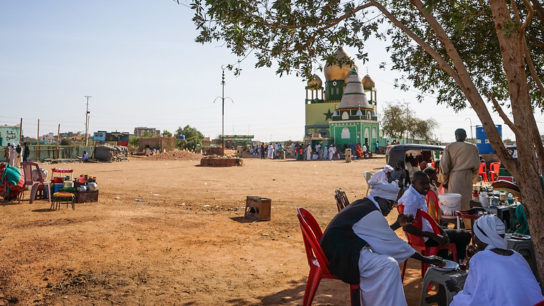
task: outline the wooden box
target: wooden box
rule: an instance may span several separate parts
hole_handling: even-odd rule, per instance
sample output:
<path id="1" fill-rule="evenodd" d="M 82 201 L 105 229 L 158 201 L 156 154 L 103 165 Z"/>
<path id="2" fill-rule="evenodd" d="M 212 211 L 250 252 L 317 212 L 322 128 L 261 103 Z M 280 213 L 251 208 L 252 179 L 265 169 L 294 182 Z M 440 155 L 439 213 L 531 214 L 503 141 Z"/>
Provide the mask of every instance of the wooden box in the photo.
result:
<path id="1" fill-rule="evenodd" d="M 93 202 L 97 202 L 98 200 L 98 190 L 94 191 L 78 192 L 75 193 L 75 203 Z"/>
<path id="2" fill-rule="evenodd" d="M 267 221 L 271 220 L 271 199 L 261 197 L 257 196 L 247 196 L 246 203 L 245 214 L 245 218 L 252 218 L 256 219 L 260 221 Z"/>

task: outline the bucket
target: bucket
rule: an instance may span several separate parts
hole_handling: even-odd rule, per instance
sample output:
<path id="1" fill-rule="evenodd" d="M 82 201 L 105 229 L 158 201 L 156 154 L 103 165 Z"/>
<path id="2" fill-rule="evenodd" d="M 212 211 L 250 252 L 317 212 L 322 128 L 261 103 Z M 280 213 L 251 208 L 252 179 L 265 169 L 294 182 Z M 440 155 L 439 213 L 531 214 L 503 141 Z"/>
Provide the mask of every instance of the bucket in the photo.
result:
<path id="1" fill-rule="evenodd" d="M 438 196 L 440 204 L 442 215 L 449 216 L 454 216 L 456 215 L 456 211 L 461 210 L 461 195 L 456 193 L 446 193 L 442 194 L 439 194 Z"/>

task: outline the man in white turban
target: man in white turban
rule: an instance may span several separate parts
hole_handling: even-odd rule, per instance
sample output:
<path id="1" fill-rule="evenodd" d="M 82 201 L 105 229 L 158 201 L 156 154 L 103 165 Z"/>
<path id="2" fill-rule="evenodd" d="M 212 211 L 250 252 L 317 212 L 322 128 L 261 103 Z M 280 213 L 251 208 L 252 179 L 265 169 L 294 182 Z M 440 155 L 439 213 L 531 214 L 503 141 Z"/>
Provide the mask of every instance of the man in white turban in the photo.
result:
<path id="1" fill-rule="evenodd" d="M 386 184 L 390 183 L 391 178 L 391 174 L 394 169 L 394 168 L 388 165 L 387 165 L 381 170 L 380 170 L 374 174 L 371 178 L 368 183 L 370 185 L 379 183 Z"/>
<path id="2" fill-rule="evenodd" d="M 389 226 L 385 218 L 392 209 L 398 197 L 399 187 L 393 183 L 389 184 L 375 183 L 370 185 L 370 193 L 368 197 L 353 202 L 337 214 L 330 223 L 324 233 L 320 243 L 329 263 L 329 271 L 347 284 L 360 284 L 363 305 L 406 305 L 406 301 L 403 288 L 398 264 L 411 257 L 427 263 L 441 265 L 442 259 L 435 257 L 425 257 L 418 253 L 409 245 L 395 234 L 394 230 L 410 222 L 406 216 L 400 215 L 397 221 L 393 225 Z"/>
<path id="3" fill-rule="evenodd" d="M 526 260 L 516 251 L 508 250 L 504 239 L 505 227 L 502 221 L 494 215 L 485 215 L 476 220 L 473 228 L 474 232 L 475 252 L 478 252 L 469 260 L 470 269 L 463 290 L 456 295 L 450 305 L 456 306 L 463 305 L 512 305 L 533 305 L 544 299 L 537 281 Z M 448 283 L 448 288 L 452 291 L 458 290 L 452 283 Z"/>

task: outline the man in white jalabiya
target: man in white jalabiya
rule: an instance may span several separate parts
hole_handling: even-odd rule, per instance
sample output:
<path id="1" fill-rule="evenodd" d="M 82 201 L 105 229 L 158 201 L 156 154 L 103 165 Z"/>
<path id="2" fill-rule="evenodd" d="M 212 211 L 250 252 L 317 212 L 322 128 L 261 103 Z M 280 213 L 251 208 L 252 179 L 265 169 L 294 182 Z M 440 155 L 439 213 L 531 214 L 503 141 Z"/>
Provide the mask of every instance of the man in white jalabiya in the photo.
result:
<path id="1" fill-rule="evenodd" d="M 527 305 L 534 305 L 544 299 L 537 281 L 525 259 L 516 251 L 508 250 L 504 237 L 505 227 L 502 221 L 494 215 L 485 215 L 476 220 L 473 228 L 476 247 L 473 251 L 478 252 L 469 260 L 469 273 L 464 285 L 464 289 L 457 294 L 450 305 L 456 306 L 473 305 L 502 305 L 506 306 Z M 453 283 L 446 283 L 451 291 L 459 291 Z"/>
<path id="2" fill-rule="evenodd" d="M 370 193 L 368 197 L 353 202 L 337 214 L 332 220 L 325 231 L 320 243 L 329 263 L 329 271 L 347 284 L 360 284 L 363 305 L 386 305 L 390 306 L 407 305 L 403 288 L 398 264 L 410 257 L 431 264 L 443 265 L 443 261 L 437 257 L 426 257 L 417 252 L 409 245 L 395 234 L 394 230 L 413 221 L 404 215 L 400 215 L 395 223 L 389 226 L 385 218 L 392 209 L 398 197 L 399 187 L 394 184 L 388 184 L 376 183 L 371 186 Z"/>
<path id="3" fill-rule="evenodd" d="M 274 150 L 274 146 L 271 142 L 268 147 L 267 157 L 270 159 L 273 159 L 274 158 L 275 148 Z"/>
<path id="4" fill-rule="evenodd" d="M 306 146 L 306 160 L 312 160 L 312 149 L 311 144 L 308 144 L 307 148 Z"/>
<path id="5" fill-rule="evenodd" d="M 388 165 L 387 165 L 381 170 L 380 170 L 374 174 L 371 178 L 368 183 L 370 185 L 378 183 L 388 184 L 390 182 L 391 174 L 394 169 L 394 168 Z"/>
<path id="6" fill-rule="evenodd" d="M 336 152 L 335 146 L 331 144 L 331 145 L 328 150 L 329 150 L 329 160 L 332 160 L 334 156 L 334 155 Z"/>

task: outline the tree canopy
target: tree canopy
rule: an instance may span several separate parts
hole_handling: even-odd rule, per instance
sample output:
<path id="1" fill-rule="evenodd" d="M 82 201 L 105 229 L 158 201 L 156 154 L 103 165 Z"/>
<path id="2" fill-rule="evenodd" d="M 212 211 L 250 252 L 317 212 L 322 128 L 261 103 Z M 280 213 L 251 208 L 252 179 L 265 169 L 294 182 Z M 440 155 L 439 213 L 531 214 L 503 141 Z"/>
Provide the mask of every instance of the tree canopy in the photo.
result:
<path id="1" fill-rule="evenodd" d="M 413 139 L 431 140 L 434 137 L 432 132 L 439 124 L 433 119 L 422 119 L 415 117 L 414 112 L 407 105 L 395 104 L 390 104 L 384 108 L 384 109 L 380 123 L 382 131 L 388 136 L 399 139 L 408 136 Z"/>
<path id="2" fill-rule="evenodd" d="M 172 137 L 172 133 L 167 130 L 163 130 L 162 135 L 165 137 Z"/>
<path id="3" fill-rule="evenodd" d="M 204 139 L 204 135 L 200 131 L 193 127 L 187 125 L 183 128 L 179 127 L 175 134 L 176 139 L 180 135 L 184 135 L 186 140 L 178 140 L 176 145 L 180 148 L 189 150 L 194 151 L 202 146 L 202 140 Z"/>

